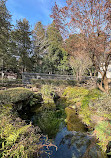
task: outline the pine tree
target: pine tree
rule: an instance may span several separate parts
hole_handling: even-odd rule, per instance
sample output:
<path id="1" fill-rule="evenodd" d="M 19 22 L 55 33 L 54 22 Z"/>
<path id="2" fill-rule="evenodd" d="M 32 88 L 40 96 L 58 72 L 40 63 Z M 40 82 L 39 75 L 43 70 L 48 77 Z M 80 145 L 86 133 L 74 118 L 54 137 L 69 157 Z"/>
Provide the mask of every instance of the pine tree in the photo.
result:
<path id="1" fill-rule="evenodd" d="M 21 20 L 17 21 L 16 29 L 14 30 L 13 34 L 13 38 L 16 44 L 16 46 L 19 58 L 19 66 L 21 67 L 21 71 L 23 72 L 25 71 L 29 71 L 32 65 L 31 63 L 30 56 L 32 50 L 31 49 L 31 33 L 29 23 L 24 17 L 23 21 Z"/>
<path id="2" fill-rule="evenodd" d="M 48 46 L 48 42 L 46 34 L 46 31 L 44 27 L 41 22 L 37 22 L 34 28 L 33 33 L 33 49 L 34 47 L 33 56 L 34 68 L 37 72 L 41 72 L 41 68 L 42 60 L 44 55 L 47 51 Z"/>
<path id="3" fill-rule="evenodd" d="M 63 74 L 67 68 L 68 64 L 68 61 L 67 54 L 63 49 L 62 47 L 63 39 L 59 31 L 56 27 L 54 22 L 50 25 L 49 26 L 47 30 L 47 36 L 49 45 L 48 50 L 48 52 L 44 58 L 44 69 L 46 72 L 53 73 L 59 73 Z M 66 66 L 66 69 L 63 67 Z M 66 62 L 63 61 L 66 60 Z"/>
<path id="4" fill-rule="evenodd" d="M 0 68 L 2 71 L 7 69 L 8 65 L 10 65 L 10 61 L 9 60 L 11 57 L 10 50 L 9 52 L 10 43 L 9 41 L 10 37 L 11 23 L 10 24 L 11 16 L 9 12 L 6 7 L 6 0 L 0 0 Z"/>

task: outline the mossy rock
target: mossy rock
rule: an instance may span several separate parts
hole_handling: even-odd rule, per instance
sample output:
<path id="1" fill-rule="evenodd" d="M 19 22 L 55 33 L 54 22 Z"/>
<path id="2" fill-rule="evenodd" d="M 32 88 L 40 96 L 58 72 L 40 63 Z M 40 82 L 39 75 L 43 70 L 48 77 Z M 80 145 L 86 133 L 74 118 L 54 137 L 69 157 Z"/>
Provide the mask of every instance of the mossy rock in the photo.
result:
<path id="1" fill-rule="evenodd" d="M 80 120 L 77 114 L 76 115 L 76 110 L 70 107 L 66 107 L 68 108 L 65 108 L 65 110 L 67 117 L 65 120 L 66 124 L 67 122 L 67 127 L 69 131 L 78 131 L 85 132 L 86 131 L 85 126 L 81 121 L 81 118 Z"/>
<path id="2" fill-rule="evenodd" d="M 21 110 L 27 107 L 27 108 L 29 107 L 33 107 L 39 104 L 43 101 L 42 96 L 42 95 L 38 93 L 38 94 L 31 91 L 25 88 L 24 88 L 18 87 L 20 88 L 12 88 L 7 90 L 1 91 L 0 92 L 0 104 L 13 104 L 13 108 L 18 111 L 19 110 Z"/>

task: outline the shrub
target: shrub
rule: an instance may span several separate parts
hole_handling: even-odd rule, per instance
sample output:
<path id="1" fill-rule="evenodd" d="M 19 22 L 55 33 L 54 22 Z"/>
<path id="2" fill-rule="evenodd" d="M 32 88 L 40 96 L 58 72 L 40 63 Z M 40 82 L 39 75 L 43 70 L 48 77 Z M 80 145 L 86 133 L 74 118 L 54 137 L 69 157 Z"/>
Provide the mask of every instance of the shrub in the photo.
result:
<path id="1" fill-rule="evenodd" d="M 101 116 L 108 117 L 110 120 L 111 118 L 111 94 L 105 94 L 103 95 L 97 99 L 94 103 L 92 102 L 91 101 L 89 105 L 97 110 L 97 111 Z"/>
<path id="2" fill-rule="evenodd" d="M 48 146 L 49 143 L 46 137 L 41 134 L 40 133 L 39 135 L 40 131 L 39 127 L 35 127 L 30 124 L 28 125 L 21 119 L 11 112 L 11 108 L 3 106 L 0 106 L 0 157 L 3 158 L 7 157 L 14 158 L 26 158 L 37 157 L 41 150 L 42 152 L 43 150 L 42 146 Z M 42 139 L 45 138 L 44 140 Z"/>
<path id="3" fill-rule="evenodd" d="M 75 86 L 76 85 L 76 81 L 74 80 L 62 80 L 48 79 L 32 79 L 31 82 L 33 84 L 49 84 L 50 85 L 51 84 L 55 86 L 66 85 L 66 86 L 70 85 Z"/>
<path id="4" fill-rule="evenodd" d="M 91 116 L 92 112 L 88 107 L 87 105 L 86 107 L 82 107 L 79 112 L 79 116 L 81 117 L 83 123 L 87 125 L 87 126 L 91 125 Z"/>
<path id="5" fill-rule="evenodd" d="M 35 106 L 36 105 L 37 105 L 43 100 L 41 94 L 36 94 L 33 92 L 27 89 L 23 88 L 19 88 L 21 87 L 17 88 L 12 88 L 5 91 L 4 89 L 4 91 L 0 91 L 0 103 L 3 104 L 9 104 L 11 103 L 15 105 L 13 106 L 15 109 L 16 110 L 20 110 L 26 107 L 26 108 Z"/>
<path id="6" fill-rule="evenodd" d="M 53 104 L 54 103 L 53 98 L 51 95 L 51 93 L 54 89 L 52 85 L 43 85 L 42 84 L 41 89 L 40 91 L 43 97 L 43 99 L 45 104 L 52 103 Z"/>
<path id="7" fill-rule="evenodd" d="M 95 126 L 95 128 L 94 133 L 99 140 L 98 146 L 99 144 L 105 152 L 106 151 L 106 147 L 107 147 L 109 141 L 111 141 L 111 123 L 108 121 L 101 121 L 100 123 Z"/>
<path id="8" fill-rule="evenodd" d="M 15 87 L 20 87 L 24 86 L 22 83 L 22 79 L 18 79 L 9 81 L 8 79 L 4 79 L 2 83 L 2 80 L 0 78 L 0 89 L 2 89 L 6 87 L 10 88 Z"/>
<path id="9" fill-rule="evenodd" d="M 101 95 L 102 97 L 102 94 L 100 90 L 96 89 L 91 89 L 93 90 L 89 90 L 88 94 L 84 96 L 83 100 L 82 101 L 82 107 L 88 106 L 90 101 L 93 102 L 95 100 L 97 100 Z"/>
<path id="10" fill-rule="evenodd" d="M 81 108 L 79 112 L 80 117 L 81 117 L 83 122 L 87 125 L 91 125 L 91 117 L 93 109 L 90 109 L 89 104 L 91 103 L 95 104 L 93 103 L 96 102 L 96 101 L 102 94 L 100 90 L 96 89 L 91 89 L 93 90 L 89 90 L 88 94 L 84 96 L 81 102 Z"/>
<path id="11" fill-rule="evenodd" d="M 61 120 L 58 118 L 57 119 L 57 115 L 56 117 L 57 113 L 53 111 L 45 110 L 46 111 L 42 112 L 40 118 L 39 116 L 38 124 L 40 128 L 43 132 L 44 133 L 48 134 L 49 138 L 50 138 L 54 137 L 57 133 L 58 132 Z"/>
<path id="12" fill-rule="evenodd" d="M 82 87 L 67 87 L 64 92 L 63 95 L 64 96 L 65 96 L 74 103 L 82 101 L 82 100 L 84 97 L 84 96 L 88 94 L 89 90 L 86 89 Z"/>
<path id="13" fill-rule="evenodd" d="M 0 79 L 0 83 L 15 84 L 22 84 L 22 79 L 11 80 L 5 79 L 1 80 L 3 79 Z"/>

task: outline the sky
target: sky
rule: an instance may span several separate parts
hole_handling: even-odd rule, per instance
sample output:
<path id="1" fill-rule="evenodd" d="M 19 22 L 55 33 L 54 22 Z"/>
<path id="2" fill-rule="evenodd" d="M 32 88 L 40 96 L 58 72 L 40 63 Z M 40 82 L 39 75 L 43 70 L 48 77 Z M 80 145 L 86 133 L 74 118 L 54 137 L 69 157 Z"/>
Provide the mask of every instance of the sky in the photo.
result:
<path id="1" fill-rule="evenodd" d="M 59 6 L 61 7 L 65 5 L 65 0 L 8 0 L 7 1 L 6 5 L 8 10 L 9 10 L 11 15 L 12 15 L 12 23 L 15 24 L 16 24 L 16 20 L 22 19 L 25 18 L 28 20 L 32 28 L 33 28 L 35 24 L 39 21 L 41 21 L 43 25 L 47 25 L 51 24 L 52 20 L 50 17 L 52 7 L 54 6 L 55 1 L 56 1 Z"/>

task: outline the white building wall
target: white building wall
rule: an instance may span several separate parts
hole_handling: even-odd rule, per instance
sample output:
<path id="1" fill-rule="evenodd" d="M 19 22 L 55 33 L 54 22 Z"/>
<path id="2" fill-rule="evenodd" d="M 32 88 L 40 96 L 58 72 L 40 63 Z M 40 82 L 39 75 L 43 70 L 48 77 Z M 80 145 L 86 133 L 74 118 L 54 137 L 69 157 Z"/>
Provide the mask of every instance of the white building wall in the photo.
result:
<path id="1" fill-rule="evenodd" d="M 108 70 L 106 74 L 107 78 L 110 78 L 111 80 L 111 63 L 108 67 Z M 98 78 L 102 78 L 101 74 L 98 72 Z M 102 68 L 101 67 L 101 69 L 102 69 Z"/>

